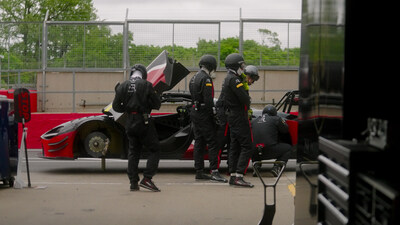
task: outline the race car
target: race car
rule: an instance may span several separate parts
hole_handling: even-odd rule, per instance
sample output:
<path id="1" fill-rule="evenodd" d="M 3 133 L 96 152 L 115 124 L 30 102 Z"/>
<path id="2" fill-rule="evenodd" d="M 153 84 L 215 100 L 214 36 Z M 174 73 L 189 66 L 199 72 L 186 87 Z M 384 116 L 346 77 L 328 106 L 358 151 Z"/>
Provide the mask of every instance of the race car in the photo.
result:
<path id="1" fill-rule="evenodd" d="M 111 103 L 103 109 L 103 115 L 91 116 L 81 118 L 66 122 L 53 128 L 41 135 L 42 151 L 44 158 L 75 159 L 79 157 L 112 158 L 126 158 L 127 154 L 128 141 L 125 134 L 124 125 L 126 118 L 126 114 L 115 112 L 112 108 L 112 103 Z M 191 101 L 191 94 L 177 93 L 166 93 L 161 96 L 162 103 L 172 102 L 176 103 L 179 102 L 183 105 L 177 106 L 177 113 L 154 113 L 151 115 L 157 129 L 162 151 L 160 157 L 165 158 L 179 158 L 189 147 L 193 139 L 193 135 L 190 126 L 190 120 L 188 112 L 188 106 Z M 172 88 L 181 80 L 190 73 L 182 64 L 171 59 L 165 50 L 147 67 L 148 79 L 158 93 L 162 93 Z"/>
<path id="2" fill-rule="evenodd" d="M 127 116 L 123 113 L 114 112 L 111 102 L 108 106 L 103 109 L 103 115 L 90 116 L 77 119 L 64 123 L 53 128 L 41 135 L 42 153 L 44 158 L 55 159 L 75 159 L 81 157 L 108 158 L 127 158 L 128 141 L 125 133 L 124 124 Z M 163 93 L 161 97 L 162 104 L 171 103 L 178 104 L 175 113 L 152 113 L 151 117 L 154 121 L 159 138 L 161 151 L 160 156 L 161 159 L 193 159 L 193 143 L 194 136 L 191 128 L 190 113 L 192 106 L 192 101 L 190 93 Z M 171 89 L 190 72 L 181 64 L 169 58 L 167 52 L 163 51 L 147 68 L 148 72 L 148 80 L 153 83 L 154 88 L 160 93 Z M 143 152 L 143 158 L 147 157 L 147 151 L 145 148 Z M 222 153 L 222 158 L 226 158 L 226 149 Z M 255 110 L 254 116 L 262 113 Z"/>

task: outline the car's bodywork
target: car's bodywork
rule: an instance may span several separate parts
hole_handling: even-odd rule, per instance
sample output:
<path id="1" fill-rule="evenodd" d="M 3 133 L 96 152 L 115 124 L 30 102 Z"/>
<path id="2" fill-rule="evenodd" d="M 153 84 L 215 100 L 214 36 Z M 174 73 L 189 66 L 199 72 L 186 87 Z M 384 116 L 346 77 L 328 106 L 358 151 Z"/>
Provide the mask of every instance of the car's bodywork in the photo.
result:
<path id="1" fill-rule="evenodd" d="M 116 123 L 113 116 L 109 114 L 104 115 L 84 117 L 67 122 L 53 128 L 41 136 L 44 158 L 53 158 L 74 159 L 80 157 L 126 158 L 128 144 L 123 124 L 126 117 L 121 116 Z M 156 113 L 152 114 L 152 119 L 154 120 L 160 141 L 161 149 L 161 158 L 181 158 L 189 147 L 193 139 L 193 135 L 190 128 L 190 120 L 187 112 L 185 106 L 179 106 L 180 111 L 176 113 Z M 187 99 L 186 95 L 182 94 L 182 99 Z M 164 102 L 172 99 L 168 98 Z"/>
<path id="2" fill-rule="evenodd" d="M 113 111 L 111 102 L 103 111 L 104 115 L 84 117 L 67 122 L 53 128 L 41 135 L 41 139 L 43 152 L 43 157 L 47 158 L 70 159 L 75 159 L 79 157 L 95 157 L 118 158 L 126 158 L 128 145 L 123 124 L 125 123 L 126 118 L 125 113 L 120 113 Z M 163 103 L 169 102 L 182 103 L 177 109 L 177 113 L 152 113 L 152 119 L 154 120 L 160 141 L 162 158 L 179 158 L 189 147 L 194 136 L 191 132 L 189 115 L 186 107 L 191 100 L 189 94 L 177 93 L 164 93 L 161 97 Z M 184 66 L 168 57 L 167 51 L 163 51 L 147 68 L 148 74 L 148 80 L 153 83 L 153 87 L 160 93 L 169 90 L 190 73 Z"/>

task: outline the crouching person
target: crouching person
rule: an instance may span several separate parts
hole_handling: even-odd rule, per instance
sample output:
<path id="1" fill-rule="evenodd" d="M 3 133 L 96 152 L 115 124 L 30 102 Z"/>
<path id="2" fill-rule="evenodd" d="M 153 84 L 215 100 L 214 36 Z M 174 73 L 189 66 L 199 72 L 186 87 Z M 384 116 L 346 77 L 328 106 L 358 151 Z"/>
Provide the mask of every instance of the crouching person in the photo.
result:
<path id="1" fill-rule="evenodd" d="M 284 119 L 278 116 L 276 108 L 272 105 L 268 105 L 263 109 L 262 116 L 252 121 L 253 138 L 254 138 L 253 142 L 254 152 L 252 159 L 253 162 L 263 160 L 276 159 L 276 161 L 281 161 L 286 164 L 291 155 L 292 146 L 290 144 L 282 142 L 279 139 L 280 134 L 284 134 L 289 132 L 288 126 Z M 278 176 L 282 167 L 275 163 L 270 172 L 276 177 Z"/>

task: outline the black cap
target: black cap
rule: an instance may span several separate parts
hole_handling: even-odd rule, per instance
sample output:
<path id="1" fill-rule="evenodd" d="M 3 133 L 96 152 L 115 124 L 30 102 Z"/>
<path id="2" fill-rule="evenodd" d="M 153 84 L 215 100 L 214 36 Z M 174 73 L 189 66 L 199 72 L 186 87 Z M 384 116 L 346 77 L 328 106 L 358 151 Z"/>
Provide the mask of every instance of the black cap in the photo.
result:
<path id="1" fill-rule="evenodd" d="M 146 67 L 141 64 L 135 64 L 131 69 L 130 77 L 131 75 L 132 77 L 132 74 L 136 71 L 140 71 L 142 74 L 142 79 L 147 79 L 147 72 Z"/>
<path id="2" fill-rule="evenodd" d="M 257 67 L 252 65 L 249 65 L 245 67 L 244 72 L 245 75 L 250 77 L 254 80 L 257 81 L 259 78 L 259 76 Z"/>
<path id="3" fill-rule="evenodd" d="M 244 59 L 240 54 L 236 53 L 232 53 L 228 55 L 225 60 L 225 64 L 226 68 L 229 68 L 235 70 L 239 69 L 244 63 Z"/>
<path id="4" fill-rule="evenodd" d="M 200 60 L 199 63 L 199 67 L 205 66 L 209 71 L 216 70 L 217 66 L 217 61 L 215 57 L 211 55 L 203 55 Z"/>
<path id="5" fill-rule="evenodd" d="M 265 107 L 262 112 L 263 116 L 265 114 L 268 114 L 270 116 L 275 116 L 277 115 L 277 111 L 275 106 L 268 104 L 270 105 L 265 106 Z"/>

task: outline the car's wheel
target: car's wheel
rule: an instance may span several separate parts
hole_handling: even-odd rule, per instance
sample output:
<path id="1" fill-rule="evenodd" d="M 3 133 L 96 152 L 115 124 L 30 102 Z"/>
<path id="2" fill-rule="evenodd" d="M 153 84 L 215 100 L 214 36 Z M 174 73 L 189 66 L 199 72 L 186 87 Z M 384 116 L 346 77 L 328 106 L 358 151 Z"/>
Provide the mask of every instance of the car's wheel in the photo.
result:
<path id="1" fill-rule="evenodd" d="M 109 139 L 104 133 L 95 131 L 91 133 L 85 138 L 84 145 L 86 152 L 91 156 L 97 158 L 105 156 L 107 152 L 109 143 Z"/>

